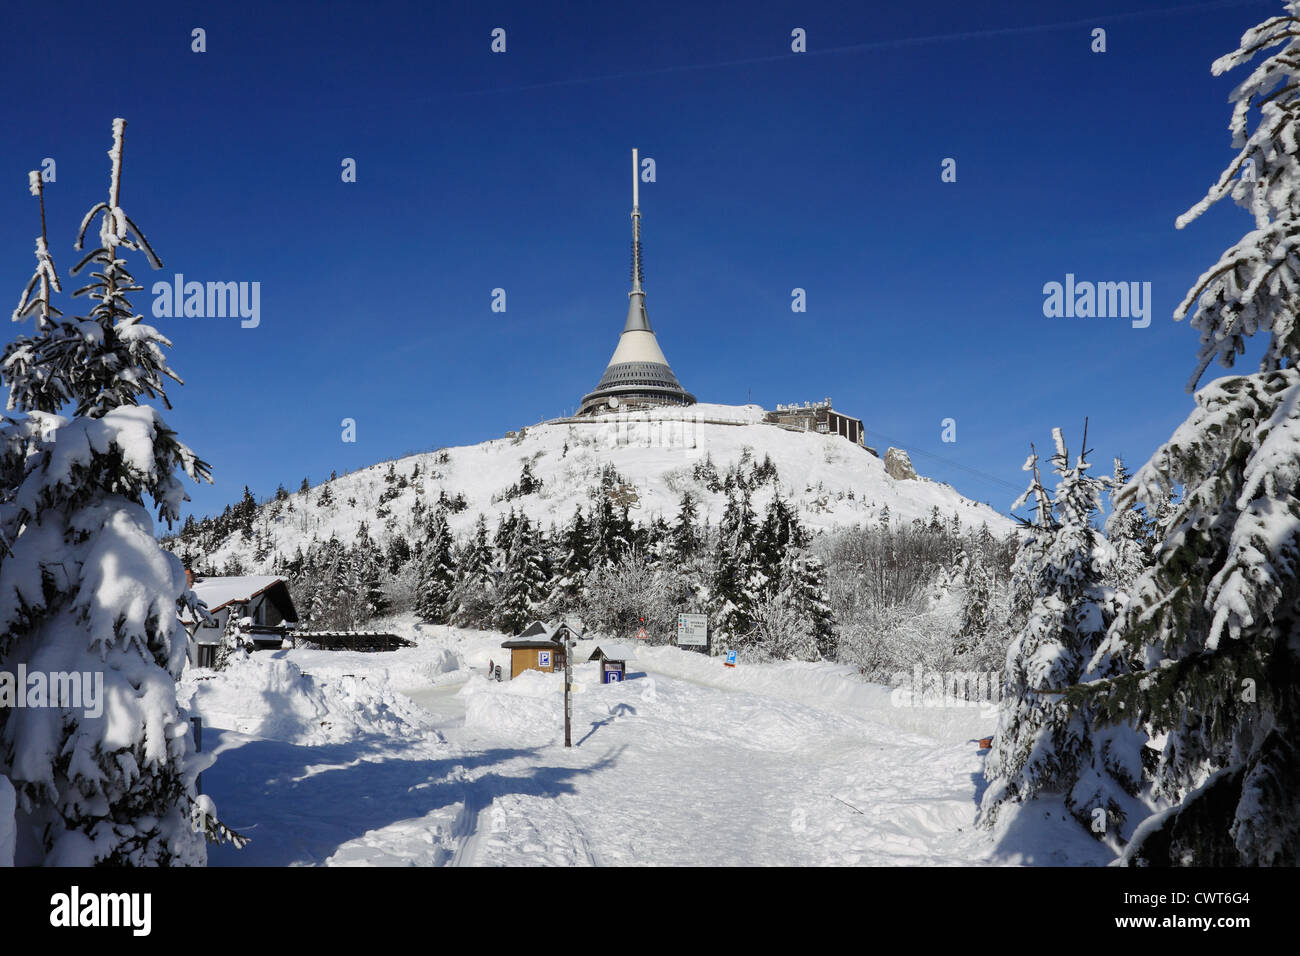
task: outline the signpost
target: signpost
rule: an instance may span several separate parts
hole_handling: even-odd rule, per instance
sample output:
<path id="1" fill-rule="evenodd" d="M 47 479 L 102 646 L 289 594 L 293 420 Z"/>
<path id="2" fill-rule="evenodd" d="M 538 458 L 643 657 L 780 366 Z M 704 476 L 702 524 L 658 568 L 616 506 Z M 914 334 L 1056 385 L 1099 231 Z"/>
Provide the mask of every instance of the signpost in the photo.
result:
<path id="1" fill-rule="evenodd" d="M 602 662 L 602 683 L 607 684 L 618 682 L 623 682 L 625 675 L 625 662 L 621 660 L 613 660 L 607 659 Z"/>
<path id="2" fill-rule="evenodd" d="M 707 616 L 703 614 L 691 613 L 680 613 L 678 617 L 677 640 L 677 646 L 697 649 L 701 649 L 704 653 L 708 653 L 708 637 Z"/>
<path id="3" fill-rule="evenodd" d="M 565 648 L 564 659 L 564 685 L 565 697 L 564 701 L 565 715 L 565 748 L 571 748 L 572 696 L 572 672 L 573 642 L 570 638 L 570 632 L 567 626 L 562 625 L 560 629 L 560 636 Z"/>
<path id="4" fill-rule="evenodd" d="M 737 661 L 737 651 L 731 650 L 727 652 L 724 664 L 725 666 L 735 668 Z"/>

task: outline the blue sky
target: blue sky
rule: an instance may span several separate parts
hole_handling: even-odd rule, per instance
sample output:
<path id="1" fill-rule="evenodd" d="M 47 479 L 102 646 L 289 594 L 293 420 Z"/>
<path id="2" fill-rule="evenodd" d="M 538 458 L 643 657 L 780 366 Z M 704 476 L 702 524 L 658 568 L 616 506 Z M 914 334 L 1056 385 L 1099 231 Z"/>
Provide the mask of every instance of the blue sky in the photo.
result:
<path id="1" fill-rule="evenodd" d="M 211 317 L 153 320 L 174 341 L 171 425 L 214 469 L 215 485 L 191 488 L 194 512 L 214 513 L 249 485 L 257 496 L 410 452 L 481 441 L 573 409 L 604 371 L 627 309 L 631 147 L 656 160 L 657 181 L 641 186 L 649 315 L 678 377 L 702 401 L 773 404 L 825 398 L 864 420 L 871 445 L 903 444 L 921 472 L 1005 511 L 1018 492 L 1029 442 L 1049 447 L 1051 427 L 1064 426 L 1073 449 L 1085 416 L 1099 471 L 1120 453 L 1136 468 L 1188 413 L 1196 334 L 1171 314 L 1193 280 L 1251 225 L 1246 213 L 1226 204 L 1180 232 L 1173 225 L 1230 160 L 1227 95 L 1241 76 L 1211 77 L 1210 64 L 1249 27 L 1281 10 L 1280 2 L 940 2 L 921 4 L 768 3 L 684 4 L 582 3 L 124 4 L 106 27 L 101 4 L 46 4 L 38 26 L 7 34 L 0 69 L 6 148 L 0 158 L 0 295 L 17 296 L 32 270 L 36 214 L 25 172 L 54 157 L 58 176 L 46 191 L 52 250 L 67 287 L 76 223 L 106 192 L 111 118 L 128 119 L 122 203 L 164 260 L 161 274 L 137 261 L 137 309 L 150 315 L 155 280 L 260 282 L 261 325 Z M 1082 280 L 1151 282 L 1154 319 L 1144 330 L 1121 318 L 1045 318 L 1042 287 L 1070 273 Z M 808 53 L 790 52 L 793 28 L 806 30 Z M 1106 53 L 1091 52 L 1091 28 L 1106 29 Z M 341 182 L 343 158 L 357 160 L 357 183 Z M 806 289 L 807 313 L 791 313 L 794 287 Z M 507 312 L 490 311 L 492 289 L 506 289 Z M 506 29 L 506 53 L 489 51 L 495 27 Z M 956 159 L 957 182 L 941 183 L 941 162 Z M 956 419 L 957 442 L 941 442 L 941 421 Z M 205 29 L 207 52 L 191 52 L 192 28 Z M 356 419 L 357 442 L 341 441 L 343 418 Z"/>

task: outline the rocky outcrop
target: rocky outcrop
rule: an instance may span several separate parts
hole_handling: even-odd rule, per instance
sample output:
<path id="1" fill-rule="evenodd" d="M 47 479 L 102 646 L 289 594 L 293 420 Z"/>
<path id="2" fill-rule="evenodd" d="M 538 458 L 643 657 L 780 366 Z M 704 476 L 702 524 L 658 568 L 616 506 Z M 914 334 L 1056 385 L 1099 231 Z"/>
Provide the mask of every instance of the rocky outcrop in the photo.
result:
<path id="1" fill-rule="evenodd" d="M 884 459 L 885 471 L 892 477 L 900 480 L 917 479 L 918 477 L 907 452 L 901 449 L 890 447 L 886 452 Z"/>

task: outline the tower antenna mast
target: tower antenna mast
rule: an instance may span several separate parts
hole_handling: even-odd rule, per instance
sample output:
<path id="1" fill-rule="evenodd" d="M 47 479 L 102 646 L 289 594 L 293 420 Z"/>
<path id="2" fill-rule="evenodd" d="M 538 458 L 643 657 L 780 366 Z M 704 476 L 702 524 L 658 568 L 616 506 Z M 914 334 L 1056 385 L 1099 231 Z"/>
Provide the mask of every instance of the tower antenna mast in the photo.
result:
<path id="1" fill-rule="evenodd" d="M 639 166 L 638 151 L 635 147 L 632 152 L 633 166 L 633 209 L 631 215 L 633 223 L 632 276 L 633 291 L 628 295 L 642 294 L 643 271 L 640 232 L 639 189 Z"/>

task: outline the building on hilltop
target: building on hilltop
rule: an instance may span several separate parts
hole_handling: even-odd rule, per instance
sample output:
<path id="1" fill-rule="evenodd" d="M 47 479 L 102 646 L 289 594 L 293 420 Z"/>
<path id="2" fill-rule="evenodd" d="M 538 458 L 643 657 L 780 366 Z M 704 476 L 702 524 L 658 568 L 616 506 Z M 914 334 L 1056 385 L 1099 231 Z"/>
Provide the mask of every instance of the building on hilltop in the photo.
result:
<path id="1" fill-rule="evenodd" d="M 821 402 L 785 405 L 778 404 L 775 411 L 765 413 L 764 421 L 790 430 L 801 431 L 814 431 L 819 433 L 839 435 L 853 443 L 866 448 L 862 420 L 833 410 L 830 397 Z"/>
<path id="2" fill-rule="evenodd" d="M 594 390 L 583 397 L 578 416 L 591 416 L 618 409 L 633 409 L 663 406 L 686 406 L 695 404 L 695 398 L 681 386 L 666 359 L 648 319 L 642 262 L 640 231 L 638 153 L 633 149 L 633 201 L 632 284 L 626 321 L 617 346 L 602 377 Z"/>

